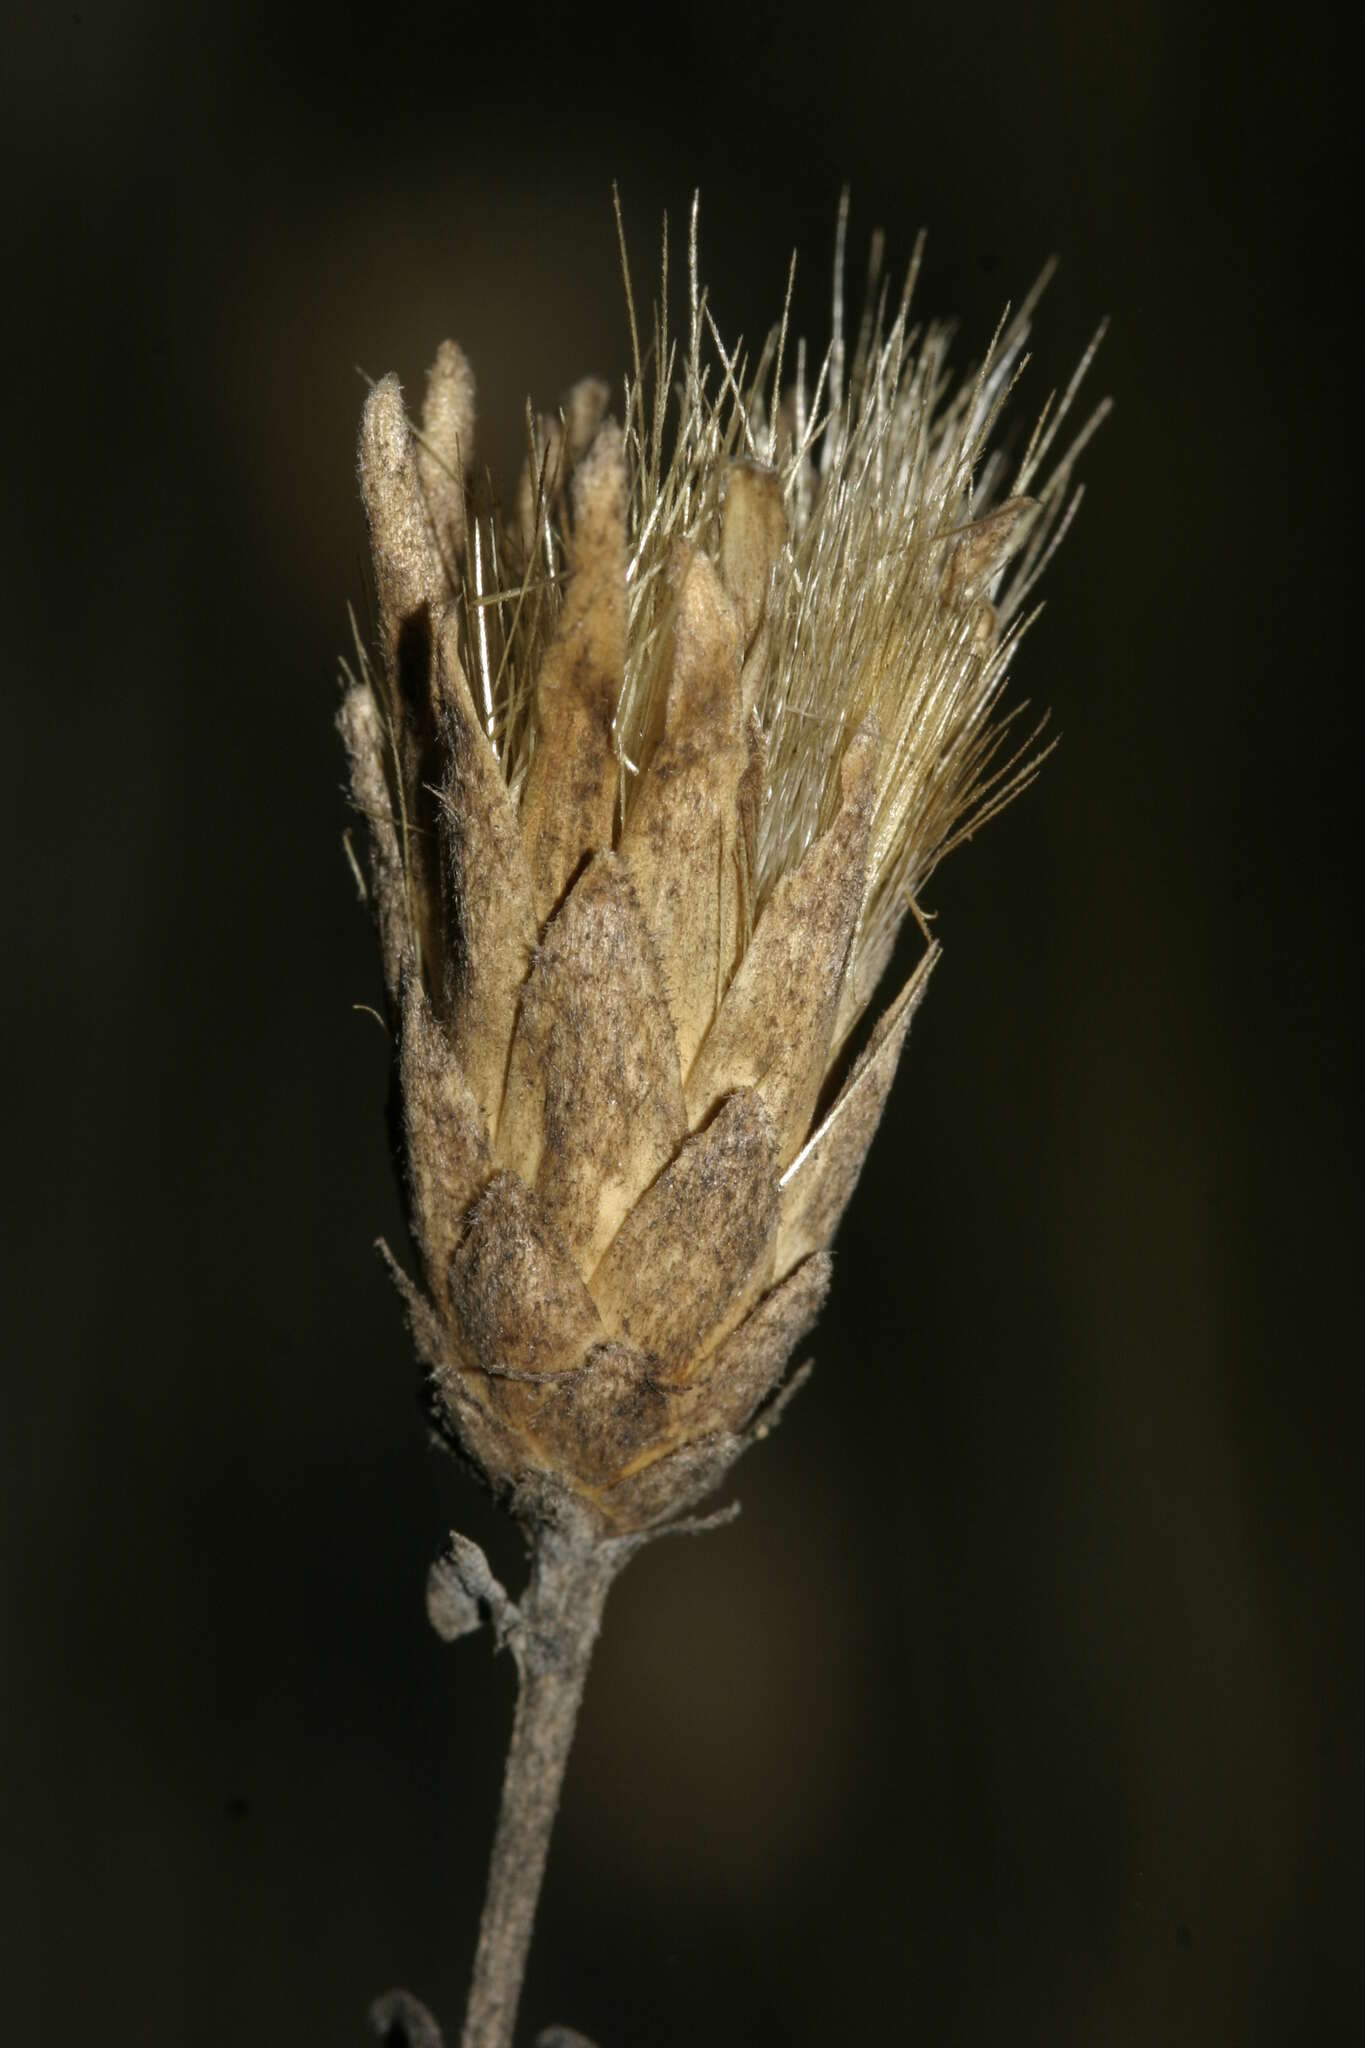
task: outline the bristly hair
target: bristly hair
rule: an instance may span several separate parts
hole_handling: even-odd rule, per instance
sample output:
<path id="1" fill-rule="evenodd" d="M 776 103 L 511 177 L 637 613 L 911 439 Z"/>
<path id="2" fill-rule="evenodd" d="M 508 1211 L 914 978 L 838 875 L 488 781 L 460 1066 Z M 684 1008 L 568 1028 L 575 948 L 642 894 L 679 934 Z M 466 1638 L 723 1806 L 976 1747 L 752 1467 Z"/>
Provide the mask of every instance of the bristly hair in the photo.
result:
<path id="1" fill-rule="evenodd" d="M 870 713 L 883 736 L 872 848 L 850 975 L 859 1008 L 881 975 L 902 918 L 943 856 L 1018 794 L 1038 773 L 1043 720 L 1015 743 L 1023 706 L 993 717 L 1017 645 L 1037 614 L 1029 599 L 1084 495 L 1072 482 L 1077 458 L 1110 407 L 1102 401 L 1047 468 L 1104 331 L 1098 331 L 1061 398 L 1050 396 L 1014 473 L 991 440 L 1021 369 L 1033 314 L 1053 268 L 1049 265 L 1017 311 L 1005 314 L 980 367 L 957 379 L 948 365 L 949 328 L 909 321 L 923 243 L 919 238 L 894 310 L 882 272 L 883 238 L 874 235 L 860 323 L 850 349 L 843 311 L 848 192 L 837 217 L 831 338 L 813 378 L 805 344 L 789 335 L 795 257 L 782 314 L 754 359 L 724 344 L 699 279 L 697 199 L 689 219 L 687 328 L 681 342 L 668 331 L 668 223 L 649 343 L 642 347 L 619 203 L 615 206 L 633 356 L 622 394 L 629 495 L 625 672 L 614 726 L 621 821 L 659 729 L 674 594 L 665 570 L 679 541 L 717 553 L 728 472 L 737 461 L 771 470 L 779 479 L 790 535 L 772 574 L 762 666 L 751 696 L 766 739 L 766 772 L 746 921 L 755 920 L 770 892 L 837 810 L 844 747 Z M 569 515 L 566 475 L 609 405 L 608 387 L 585 383 L 555 418 L 527 417 L 527 461 L 511 519 L 490 498 L 469 519 L 463 589 L 466 673 L 510 787 L 520 789 L 535 745 L 534 684 L 560 608 Z"/>

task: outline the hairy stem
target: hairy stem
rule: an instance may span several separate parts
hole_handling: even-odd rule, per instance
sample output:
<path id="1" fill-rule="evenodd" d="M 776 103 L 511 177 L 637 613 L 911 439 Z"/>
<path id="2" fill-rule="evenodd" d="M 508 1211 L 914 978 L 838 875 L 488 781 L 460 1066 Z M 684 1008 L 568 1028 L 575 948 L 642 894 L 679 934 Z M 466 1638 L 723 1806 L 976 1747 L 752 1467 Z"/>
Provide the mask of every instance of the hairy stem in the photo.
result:
<path id="1" fill-rule="evenodd" d="M 519 1690 L 461 2048 L 511 2048 L 521 1988 L 552 1827 L 588 1667 L 610 1581 L 625 1560 L 625 1545 L 595 1542 L 586 1531 L 542 1527 L 535 1539 L 531 1575 L 511 1641 L 519 1669 Z"/>

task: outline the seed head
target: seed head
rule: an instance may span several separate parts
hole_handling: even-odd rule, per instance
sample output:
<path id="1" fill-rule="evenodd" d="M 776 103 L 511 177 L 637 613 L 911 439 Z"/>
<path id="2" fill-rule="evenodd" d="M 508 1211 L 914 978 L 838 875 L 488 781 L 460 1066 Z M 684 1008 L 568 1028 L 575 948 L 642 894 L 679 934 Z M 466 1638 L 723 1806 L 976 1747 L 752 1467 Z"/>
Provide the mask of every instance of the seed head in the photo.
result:
<path id="1" fill-rule="evenodd" d="M 680 349 L 666 329 L 667 262 L 649 350 L 642 353 L 626 274 L 634 357 L 617 422 L 605 383 L 580 382 L 554 416 L 528 419 L 528 460 L 508 514 L 476 485 L 473 374 L 455 343 L 437 352 L 416 431 L 393 376 L 374 386 L 364 411 L 359 464 L 378 589 L 377 651 L 348 676 L 341 718 L 356 803 L 369 825 L 369 881 L 395 1034 L 405 1180 L 422 1285 L 399 1273 L 439 1428 L 533 1516 L 570 1500 L 613 1533 L 664 1521 L 707 1491 L 770 1417 L 788 1357 L 813 1324 L 828 1286 L 831 1241 L 855 1183 L 939 949 L 932 942 L 850 1065 L 848 1045 L 923 884 L 941 859 L 1037 772 L 1036 736 L 1013 749 L 1010 718 L 992 717 L 1040 572 L 1080 501 L 1068 480 L 1098 413 L 1038 484 L 1089 355 L 1060 405 L 1046 410 L 1013 476 L 988 444 L 1021 361 L 1036 290 L 965 383 L 949 377 L 946 331 L 909 322 L 917 259 L 892 309 L 875 246 L 865 315 L 850 351 L 843 330 L 840 247 L 831 345 L 814 377 L 783 316 L 752 363 L 721 343 L 698 279 L 693 208 L 687 330 Z"/>

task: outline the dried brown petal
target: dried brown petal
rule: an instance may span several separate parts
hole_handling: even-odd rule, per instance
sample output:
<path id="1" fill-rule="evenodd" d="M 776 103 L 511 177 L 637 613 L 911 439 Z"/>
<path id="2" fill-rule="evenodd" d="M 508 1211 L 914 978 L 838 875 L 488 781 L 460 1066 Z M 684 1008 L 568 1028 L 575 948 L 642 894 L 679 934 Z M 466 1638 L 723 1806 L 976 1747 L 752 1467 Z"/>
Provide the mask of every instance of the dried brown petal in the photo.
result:
<path id="1" fill-rule="evenodd" d="M 584 871 L 549 926 L 521 997 L 499 1132 L 498 1155 L 530 1185 L 586 1273 L 592 1271 L 633 1204 L 673 1156 L 686 1133 L 676 1046 L 650 938 L 617 855 L 602 853 Z"/>
<path id="2" fill-rule="evenodd" d="M 827 1116 L 783 1176 L 775 1271 L 780 1276 L 787 1273 L 810 1253 L 831 1242 L 855 1186 L 880 1120 L 912 1017 L 923 996 L 940 949 L 935 945 L 926 953 L 908 982 L 880 1020 Z"/>
<path id="3" fill-rule="evenodd" d="M 680 1378 L 734 1325 L 768 1279 L 777 1218 L 777 1146 L 771 1120 L 758 1094 L 742 1088 L 723 1104 L 707 1128 L 691 1139 L 635 1206 L 590 1281 L 605 1324 L 640 1350 L 655 1354 L 662 1378 Z"/>
<path id="4" fill-rule="evenodd" d="M 463 1364 L 495 1378 L 491 1398 L 510 1421 L 521 1424 L 537 1405 L 538 1379 L 578 1369 L 591 1346 L 605 1337 L 599 1315 L 568 1249 L 532 1195 L 516 1175 L 503 1170 L 493 1177 L 470 1215 L 468 1228 L 450 1265 L 449 1286 L 456 1336 Z"/>
<path id="5" fill-rule="evenodd" d="M 673 565 L 678 587 L 663 735 L 644 769 L 622 834 L 621 849 L 658 951 L 668 989 L 683 1073 L 687 1072 L 733 970 L 741 941 L 738 791 L 750 757 L 738 690 L 743 621 L 709 561 L 699 552 L 680 550 Z"/>
<path id="6" fill-rule="evenodd" d="M 463 351 L 452 340 L 444 340 L 428 373 L 422 413 L 422 437 L 416 448 L 417 469 L 438 550 L 451 590 L 459 589 L 463 565 L 466 527 L 465 481 L 474 457 L 475 393 L 473 373 Z"/>
<path id="7" fill-rule="evenodd" d="M 827 1067 L 834 1019 L 863 886 L 879 744 L 874 727 L 864 726 L 850 741 L 841 769 L 841 808 L 828 830 L 808 848 L 798 867 L 778 882 L 685 1086 L 689 1120 L 694 1126 L 721 1095 L 738 1086 L 751 1085 L 761 1092 L 779 1135 L 781 1163 L 785 1167 L 803 1143 Z"/>
<path id="8" fill-rule="evenodd" d="M 712 1352 L 679 1399 L 679 1409 L 691 1427 L 739 1431 L 778 1381 L 796 1347 L 813 1326 L 828 1292 L 832 1262 L 827 1252 L 818 1251 L 768 1291 L 719 1348 Z"/>
<path id="9" fill-rule="evenodd" d="M 604 426 L 573 480 L 574 524 L 565 597 L 553 637 L 543 659 L 537 684 L 537 745 L 530 764 L 521 803 L 522 829 L 534 885 L 537 920 L 545 922 L 586 855 L 610 845 L 619 772 L 611 730 L 621 683 L 625 633 L 626 482 L 621 431 L 611 424 Z"/>
<path id="10" fill-rule="evenodd" d="M 456 615 L 452 609 L 444 621 L 437 651 L 450 764 L 448 785 L 442 794 L 442 826 L 450 900 L 450 939 L 445 962 L 445 1004 L 453 1049 L 492 1135 L 496 1135 L 516 1005 L 537 936 L 531 886 L 516 815 L 497 757 L 476 715 L 460 661 Z"/>
<path id="11" fill-rule="evenodd" d="M 444 1293 L 450 1260 L 463 1228 L 466 1213 L 492 1170 L 486 1123 L 432 1012 L 419 975 L 409 972 L 403 987 L 399 1071 L 407 1178 L 413 1233 L 421 1252 L 428 1284 L 437 1295 Z"/>

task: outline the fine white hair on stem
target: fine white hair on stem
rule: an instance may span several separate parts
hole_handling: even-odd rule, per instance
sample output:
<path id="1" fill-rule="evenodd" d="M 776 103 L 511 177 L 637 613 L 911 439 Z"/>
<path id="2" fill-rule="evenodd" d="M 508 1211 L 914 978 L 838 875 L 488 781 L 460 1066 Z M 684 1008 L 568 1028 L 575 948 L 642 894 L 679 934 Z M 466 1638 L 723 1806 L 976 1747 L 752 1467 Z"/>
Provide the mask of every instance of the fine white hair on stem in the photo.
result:
<path id="1" fill-rule="evenodd" d="M 900 921 L 941 859 L 1014 797 L 1038 772 L 1042 723 L 1019 733 L 1019 713 L 996 714 L 1015 652 L 1037 613 L 1028 602 L 1082 499 L 1073 481 L 1077 459 L 1109 407 L 1101 402 L 1054 455 L 1104 331 L 1098 331 L 1061 396 L 1048 399 L 1014 475 L 992 441 L 1021 371 L 1034 312 L 1054 266 L 1048 265 L 1018 309 L 1005 314 L 980 365 L 957 379 L 948 366 L 949 328 L 909 319 L 924 246 L 919 237 L 893 310 L 882 268 L 882 237 L 873 237 L 865 298 L 850 351 L 843 296 L 850 210 L 846 191 L 838 211 L 829 344 L 812 377 L 806 340 L 790 336 L 795 257 L 780 318 L 754 356 L 723 341 L 701 282 L 697 199 L 689 215 L 686 325 L 680 342 L 669 330 L 667 221 L 664 227 L 659 295 L 643 340 L 619 202 L 615 205 L 632 356 L 622 391 L 628 500 L 624 674 L 613 729 L 619 767 L 618 824 L 659 731 L 676 582 L 666 572 L 679 542 L 717 553 L 730 466 L 740 461 L 776 472 L 789 527 L 767 594 L 767 651 L 753 700 L 767 744 L 751 901 L 756 912 L 838 810 L 841 761 L 850 738 L 870 716 L 881 734 L 881 753 L 868 874 L 854 945 L 854 982 L 875 981 Z M 474 516 L 464 599 L 471 667 L 486 723 L 512 789 L 520 788 L 535 744 L 534 683 L 560 607 L 569 520 L 562 480 L 564 423 L 527 420 L 532 505 L 523 508 L 520 549 L 491 510 Z"/>

